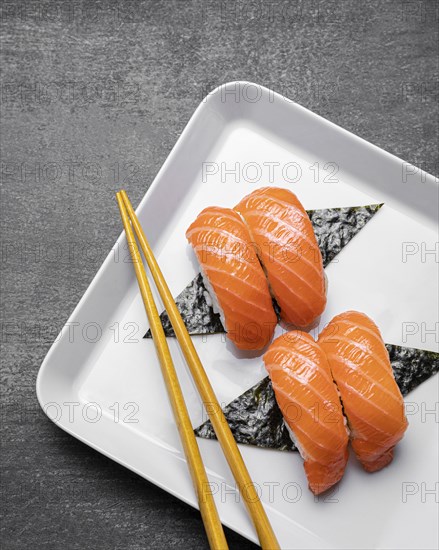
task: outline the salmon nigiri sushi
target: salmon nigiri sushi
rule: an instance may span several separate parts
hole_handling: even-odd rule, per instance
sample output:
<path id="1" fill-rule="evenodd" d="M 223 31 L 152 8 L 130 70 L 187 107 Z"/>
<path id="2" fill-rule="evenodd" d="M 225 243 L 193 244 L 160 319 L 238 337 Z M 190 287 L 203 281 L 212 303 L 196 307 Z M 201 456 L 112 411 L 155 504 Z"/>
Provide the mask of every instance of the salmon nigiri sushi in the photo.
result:
<path id="1" fill-rule="evenodd" d="M 364 314 L 354 311 L 348 311 L 333 318 L 320 335 L 318 341 L 327 356 L 333 377 L 338 387 L 350 430 L 352 446 L 357 457 L 366 471 L 375 472 L 392 462 L 394 446 L 403 436 L 408 424 L 405 414 L 403 398 L 393 375 L 388 353 L 378 328 L 372 320 Z"/>
<path id="2" fill-rule="evenodd" d="M 263 357 L 266 368 L 270 377 L 277 402 L 282 412 L 285 424 L 304 461 L 304 466 L 311 491 L 316 495 L 322 493 L 340 480 L 344 472 L 348 456 L 348 434 L 337 389 L 333 381 L 326 356 L 320 347 L 308 333 L 292 331 L 279 337 L 272 343 Z"/>
<path id="3" fill-rule="evenodd" d="M 197 256 L 205 284 L 213 301 L 214 310 L 219 313 L 228 337 L 240 350 L 258 350 L 264 348 L 271 340 L 277 321 L 267 281 L 252 244 L 248 230 L 239 215 L 233 209 L 210 207 L 202 211 L 185 233 Z"/>
<path id="4" fill-rule="evenodd" d="M 295 194 L 288 190 L 274 187 L 266 187 L 257 190 L 246 196 L 235 208 L 245 220 L 268 278 L 271 291 L 281 310 L 281 317 L 286 323 L 303 328 L 312 325 L 324 310 L 326 303 L 326 286 L 322 258 L 312 225 L 307 213 Z"/>

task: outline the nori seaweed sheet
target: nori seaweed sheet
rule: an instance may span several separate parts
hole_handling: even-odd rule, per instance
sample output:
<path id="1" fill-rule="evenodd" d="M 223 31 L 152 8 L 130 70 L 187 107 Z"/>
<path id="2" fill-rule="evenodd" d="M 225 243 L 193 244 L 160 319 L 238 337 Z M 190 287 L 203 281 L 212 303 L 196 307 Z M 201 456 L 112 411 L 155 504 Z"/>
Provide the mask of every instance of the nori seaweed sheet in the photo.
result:
<path id="1" fill-rule="evenodd" d="M 307 211 L 314 229 L 317 241 L 322 254 L 324 268 L 328 265 L 333 259 L 364 226 L 382 206 L 382 204 L 364 206 L 324 209 Z M 201 335 L 225 332 L 218 314 L 214 313 L 212 308 L 206 300 L 206 291 L 201 274 L 198 274 L 191 282 L 176 298 L 176 304 L 191 335 Z M 160 316 L 166 337 L 176 337 L 166 312 L 162 312 Z M 151 332 L 148 330 L 144 337 L 151 338 Z M 278 314 L 279 308 L 275 302 L 275 309 Z"/>
<path id="2" fill-rule="evenodd" d="M 191 334 L 212 334 L 225 332 L 221 322 L 219 314 L 214 313 L 213 308 L 207 303 L 205 294 L 208 292 L 205 286 L 200 272 L 178 297 L 176 300 L 176 304 L 181 314 L 190 335 Z M 176 337 L 167 313 L 163 312 L 160 316 L 166 337 Z M 145 337 L 150 338 L 151 334 L 149 329 Z"/>
<path id="3" fill-rule="evenodd" d="M 270 379 L 268 376 L 234 400 L 223 409 L 226 419 L 237 442 L 265 448 L 270 448 L 293 451 L 297 450 L 284 424 L 282 414 L 277 404 Z M 206 422 L 194 430 L 196 436 L 208 439 L 217 439 L 210 420 Z"/>
<path id="4" fill-rule="evenodd" d="M 376 204 L 367 206 L 338 208 L 307 211 L 313 226 L 317 241 L 322 254 L 323 264 L 325 268 L 334 258 L 364 226 L 384 204 Z"/>
<path id="5" fill-rule="evenodd" d="M 439 353 L 413 348 L 409 348 L 390 344 L 386 344 L 395 378 L 403 396 L 407 394 L 417 387 L 423 382 L 439 371 Z"/>
<path id="6" fill-rule="evenodd" d="M 259 447 L 293 451 L 297 449 L 291 440 L 284 424 L 282 414 L 277 404 L 269 377 L 268 376 L 224 407 L 224 413 L 235 439 L 239 443 L 254 445 Z M 389 344 L 386 344 L 396 381 L 403 395 L 406 395 L 424 381 L 439 371 L 439 353 Z M 199 437 L 210 439 L 217 439 L 211 424 L 209 420 L 193 431 Z"/>

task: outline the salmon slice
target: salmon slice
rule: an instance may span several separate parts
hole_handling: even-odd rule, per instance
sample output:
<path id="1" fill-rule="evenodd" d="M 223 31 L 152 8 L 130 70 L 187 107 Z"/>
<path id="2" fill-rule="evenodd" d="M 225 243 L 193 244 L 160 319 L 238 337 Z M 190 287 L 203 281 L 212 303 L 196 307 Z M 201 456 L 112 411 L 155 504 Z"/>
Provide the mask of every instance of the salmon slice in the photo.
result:
<path id="1" fill-rule="evenodd" d="M 326 306 L 325 278 L 321 253 L 309 217 L 295 194 L 288 190 L 274 187 L 266 187 L 257 190 L 246 196 L 235 208 L 241 215 L 249 228 L 251 236 L 255 244 L 257 252 L 267 274 L 271 291 L 281 309 L 281 317 L 285 322 L 301 328 L 308 327 L 320 316 Z"/>
<path id="2" fill-rule="evenodd" d="M 186 237 L 194 249 L 201 268 L 205 283 L 220 315 L 228 337 L 240 350 L 258 350 L 263 348 L 271 341 L 277 320 L 265 275 L 252 245 L 248 229 L 238 214 L 233 209 L 210 207 L 202 211 L 186 232 Z"/>
<path id="3" fill-rule="evenodd" d="M 265 365 L 271 380 L 276 399 L 292 438 L 304 460 L 304 466 L 311 491 L 316 495 L 322 493 L 340 480 L 344 472 L 348 456 L 347 446 L 349 438 L 337 389 L 332 379 L 328 362 L 325 353 L 308 333 L 292 331 L 279 337 L 272 343 L 263 357 Z"/>
<path id="4" fill-rule="evenodd" d="M 375 472 L 392 462 L 394 446 L 403 436 L 408 424 L 405 414 L 403 398 L 394 377 L 387 351 L 378 328 L 367 315 L 354 311 L 348 311 L 335 317 L 320 334 L 318 341 L 327 356 L 333 377 L 339 389 L 344 410 L 349 425 L 352 446 L 357 457 L 366 471 Z"/>

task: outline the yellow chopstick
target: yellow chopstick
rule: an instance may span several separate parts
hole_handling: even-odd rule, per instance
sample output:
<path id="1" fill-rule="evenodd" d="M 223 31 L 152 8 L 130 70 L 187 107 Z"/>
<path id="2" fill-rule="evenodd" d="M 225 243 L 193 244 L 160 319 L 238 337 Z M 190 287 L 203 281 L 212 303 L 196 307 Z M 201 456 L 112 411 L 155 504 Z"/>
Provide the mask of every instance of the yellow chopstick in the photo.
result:
<path id="1" fill-rule="evenodd" d="M 234 438 L 192 341 L 161 271 L 147 240 L 139 221 L 125 191 L 121 190 L 121 194 L 133 227 L 148 265 L 157 287 L 182 350 L 215 432 L 238 486 L 259 537 L 260 544 L 263 549 L 276 550 L 279 546 L 273 530 L 258 495 Z"/>
<path id="2" fill-rule="evenodd" d="M 228 548 L 227 542 L 215 504 L 209 482 L 193 430 L 184 399 L 158 312 L 139 251 L 131 224 L 129 220 L 121 194 L 117 193 L 117 200 L 138 283 L 148 318 L 158 356 L 182 443 L 195 489 L 203 521 L 211 549 L 224 550 Z"/>

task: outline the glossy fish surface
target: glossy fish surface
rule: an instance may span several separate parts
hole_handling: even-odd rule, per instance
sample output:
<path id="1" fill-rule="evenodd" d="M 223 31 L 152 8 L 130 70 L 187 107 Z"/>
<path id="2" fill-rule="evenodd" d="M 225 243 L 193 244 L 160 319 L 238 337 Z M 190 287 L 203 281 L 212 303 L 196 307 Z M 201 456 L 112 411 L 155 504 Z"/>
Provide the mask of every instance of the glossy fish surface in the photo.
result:
<path id="1" fill-rule="evenodd" d="M 264 187 L 253 192 L 242 199 L 235 209 L 244 219 L 248 227 L 258 255 L 267 275 L 271 291 L 281 310 L 281 317 L 286 323 L 296 327 L 304 328 L 314 323 L 324 310 L 326 303 L 326 291 L 322 257 L 309 216 L 295 194 L 288 190 L 274 187 Z"/>
<path id="2" fill-rule="evenodd" d="M 326 354 L 332 374 L 340 393 L 344 411 L 348 421 L 352 446 L 364 469 L 371 472 L 381 469 L 392 461 L 394 447 L 403 436 L 408 424 L 405 414 L 402 394 L 395 380 L 388 353 L 377 326 L 367 315 L 354 311 L 348 311 L 337 316 L 328 324 L 319 336 L 318 342 Z"/>
<path id="3" fill-rule="evenodd" d="M 348 434 L 338 393 L 332 378 L 325 353 L 309 334 L 298 331 L 292 331 L 275 339 L 264 355 L 264 363 L 271 380 L 276 399 L 292 438 L 304 460 L 304 466 L 311 491 L 315 494 L 320 494 L 339 481 L 343 475 L 348 457 Z"/>
<path id="4" fill-rule="evenodd" d="M 203 273 L 206 286 L 214 299 L 222 317 L 229 338 L 240 350 L 258 350 L 264 348 L 271 340 L 277 320 L 265 275 L 251 242 L 248 230 L 241 218 L 233 209 L 210 207 L 202 211 L 185 233 L 195 252 Z"/>

